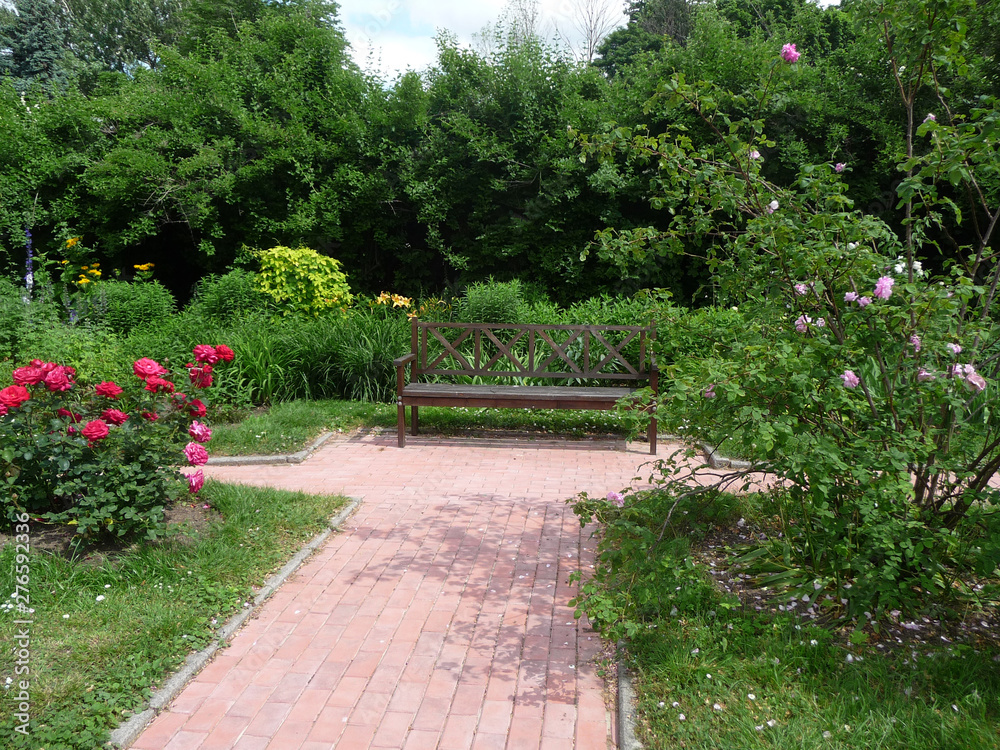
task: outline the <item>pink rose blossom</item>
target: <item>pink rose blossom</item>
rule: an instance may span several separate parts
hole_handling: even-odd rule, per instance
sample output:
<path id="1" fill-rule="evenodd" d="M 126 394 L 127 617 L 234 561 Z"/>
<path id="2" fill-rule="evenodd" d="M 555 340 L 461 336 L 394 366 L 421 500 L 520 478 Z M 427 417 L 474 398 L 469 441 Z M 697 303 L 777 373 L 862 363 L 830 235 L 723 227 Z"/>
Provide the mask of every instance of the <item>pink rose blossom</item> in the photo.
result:
<path id="1" fill-rule="evenodd" d="M 977 392 L 982 392 L 986 387 L 986 382 L 984 378 L 976 372 L 972 372 L 971 374 L 967 374 L 966 379 L 966 385 Z"/>
<path id="2" fill-rule="evenodd" d="M 159 376 L 168 374 L 168 371 L 155 361 L 147 358 L 143 358 L 136 361 L 133 366 L 133 370 L 136 376 L 144 380 L 150 376 Z"/>
<path id="3" fill-rule="evenodd" d="M 193 442 L 189 442 L 183 450 L 186 457 L 190 464 L 195 466 L 204 465 L 208 460 L 208 454 L 205 448 L 200 444 Z"/>
<path id="4" fill-rule="evenodd" d="M 712 384 L 704 390 L 702 394 L 704 398 L 709 399 L 715 398 L 717 394 L 714 392 L 715 384 Z"/>
<path id="5" fill-rule="evenodd" d="M 836 173 L 842 173 L 844 170 L 846 165 L 843 163 L 837 163 L 834 168 Z"/>
<path id="6" fill-rule="evenodd" d="M 794 285 L 794 290 L 797 296 L 801 296 L 806 295 L 808 291 L 808 286 L 803 283 L 798 283 Z"/>
<path id="7" fill-rule="evenodd" d="M 959 344 L 949 343 L 946 346 L 951 352 L 953 355 L 957 355 L 962 352 L 962 348 Z"/>
<path id="8" fill-rule="evenodd" d="M 801 53 L 796 50 L 796 45 L 792 43 L 787 43 L 782 47 L 781 56 L 787 63 L 795 63 L 799 58 Z"/>
<path id="9" fill-rule="evenodd" d="M 755 149 L 750 151 L 749 155 L 750 159 L 755 160 L 759 160 L 761 157 L 761 153 L 757 150 Z"/>
<path id="10" fill-rule="evenodd" d="M 812 320 L 809 316 L 801 315 L 795 322 L 795 329 L 800 333 L 805 333 L 812 322 Z"/>
<path id="11" fill-rule="evenodd" d="M 874 297 L 881 299 L 886 299 L 890 298 L 894 281 L 893 277 L 883 276 L 878 279 L 874 291 Z"/>
<path id="12" fill-rule="evenodd" d="M 846 388 L 855 388 L 860 384 L 860 380 L 852 370 L 845 370 L 841 377 Z"/>
<path id="13" fill-rule="evenodd" d="M 193 421 L 190 426 L 188 431 L 191 437 L 200 443 L 207 443 L 211 438 L 212 430 L 206 425 L 197 421 Z"/>
<path id="14" fill-rule="evenodd" d="M 844 301 L 850 303 L 848 302 L 853 302 L 858 300 L 859 296 L 856 292 L 850 291 L 852 292 L 847 292 L 844 296 Z"/>
<path id="15" fill-rule="evenodd" d="M 825 318 L 821 317 L 816 320 L 815 325 L 821 328 L 826 326 Z"/>
<path id="16" fill-rule="evenodd" d="M 622 493 L 614 492 L 609 492 L 606 497 L 607 501 L 615 505 L 620 508 L 624 506 L 624 496 Z"/>
<path id="17" fill-rule="evenodd" d="M 862 309 L 872 303 L 872 299 L 866 296 L 858 298 L 858 304 Z"/>
<path id="18" fill-rule="evenodd" d="M 199 469 L 192 474 L 188 475 L 189 491 L 192 495 L 198 493 L 204 485 L 204 475 L 202 470 Z"/>
<path id="19" fill-rule="evenodd" d="M 919 382 L 923 382 L 936 379 L 936 376 L 923 368 L 919 368 L 917 375 L 917 379 Z"/>
<path id="20" fill-rule="evenodd" d="M 766 209 L 768 214 L 772 214 L 781 206 L 777 200 L 773 200 L 767 205 Z"/>
<path id="21" fill-rule="evenodd" d="M 925 117 L 923 121 L 924 123 L 931 122 L 935 122 L 936 120 L 936 116 L 932 113 L 928 113 L 926 117 Z"/>
<path id="22" fill-rule="evenodd" d="M 920 352 L 922 347 L 922 343 L 920 338 L 915 334 L 910 337 L 909 342 L 913 347 L 915 352 Z"/>

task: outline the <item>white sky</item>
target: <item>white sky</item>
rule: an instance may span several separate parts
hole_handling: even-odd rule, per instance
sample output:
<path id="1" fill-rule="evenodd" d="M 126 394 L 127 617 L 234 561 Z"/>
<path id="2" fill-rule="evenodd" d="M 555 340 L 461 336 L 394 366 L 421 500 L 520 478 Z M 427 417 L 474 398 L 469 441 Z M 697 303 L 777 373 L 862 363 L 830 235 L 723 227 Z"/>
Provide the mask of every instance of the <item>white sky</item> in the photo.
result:
<path id="1" fill-rule="evenodd" d="M 391 79 L 396 73 L 407 69 L 422 70 L 436 62 L 435 34 L 442 29 L 455 33 L 460 44 L 469 45 L 473 43 L 473 35 L 498 19 L 506 4 L 505 0 L 340 0 L 339 18 L 351 45 L 354 59 L 362 68 L 379 71 Z M 568 34 L 572 28 L 572 20 L 579 0 L 539 0 L 542 32 L 556 24 Z M 625 6 L 624 0 L 608 0 L 608 6 L 616 12 Z M 625 18 L 623 11 L 619 22 L 624 26 Z"/>

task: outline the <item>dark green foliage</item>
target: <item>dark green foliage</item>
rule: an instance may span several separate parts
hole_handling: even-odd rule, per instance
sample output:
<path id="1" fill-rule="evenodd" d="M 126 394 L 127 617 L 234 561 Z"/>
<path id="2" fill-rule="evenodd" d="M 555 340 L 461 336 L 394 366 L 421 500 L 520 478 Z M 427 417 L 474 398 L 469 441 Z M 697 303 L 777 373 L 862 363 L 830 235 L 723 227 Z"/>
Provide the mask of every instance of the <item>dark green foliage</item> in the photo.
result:
<path id="1" fill-rule="evenodd" d="M 175 300 L 169 291 L 157 281 L 131 283 L 119 281 L 105 281 L 96 283 L 95 296 L 92 307 L 95 319 L 116 333 L 127 334 L 137 328 L 144 328 L 158 324 L 169 317 L 175 310 Z"/>

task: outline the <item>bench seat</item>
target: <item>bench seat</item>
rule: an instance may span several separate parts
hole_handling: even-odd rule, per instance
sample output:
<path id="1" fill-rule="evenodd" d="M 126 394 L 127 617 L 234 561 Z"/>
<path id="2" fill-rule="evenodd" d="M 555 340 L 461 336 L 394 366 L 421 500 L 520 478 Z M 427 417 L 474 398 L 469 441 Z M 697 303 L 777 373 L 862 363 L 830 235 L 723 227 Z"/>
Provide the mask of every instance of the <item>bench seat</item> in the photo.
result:
<path id="1" fill-rule="evenodd" d="M 628 387 L 521 386 L 515 385 L 470 384 L 407 383 L 402 392 L 402 397 L 408 405 L 425 406 L 461 406 L 477 408 L 539 408 L 543 409 L 604 410 L 614 409 L 618 401 L 634 393 L 639 389 Z"/>

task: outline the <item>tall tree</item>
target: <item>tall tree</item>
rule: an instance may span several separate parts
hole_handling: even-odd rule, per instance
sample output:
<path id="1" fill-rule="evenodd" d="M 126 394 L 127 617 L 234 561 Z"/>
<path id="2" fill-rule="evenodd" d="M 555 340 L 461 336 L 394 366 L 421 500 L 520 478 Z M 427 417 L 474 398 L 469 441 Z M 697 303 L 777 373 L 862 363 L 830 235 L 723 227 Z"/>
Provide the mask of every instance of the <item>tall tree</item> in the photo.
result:
<path id="1" fill-rule="evenodd" d="M 6 8 L 0 9 L 0 75 L 10 75 L 17 90 L 24 92 L 32 83 L 62 86 L 68 75 L 66 19 L 59 4 L 53 0 L 17 0 L 12 9 Z"/>

